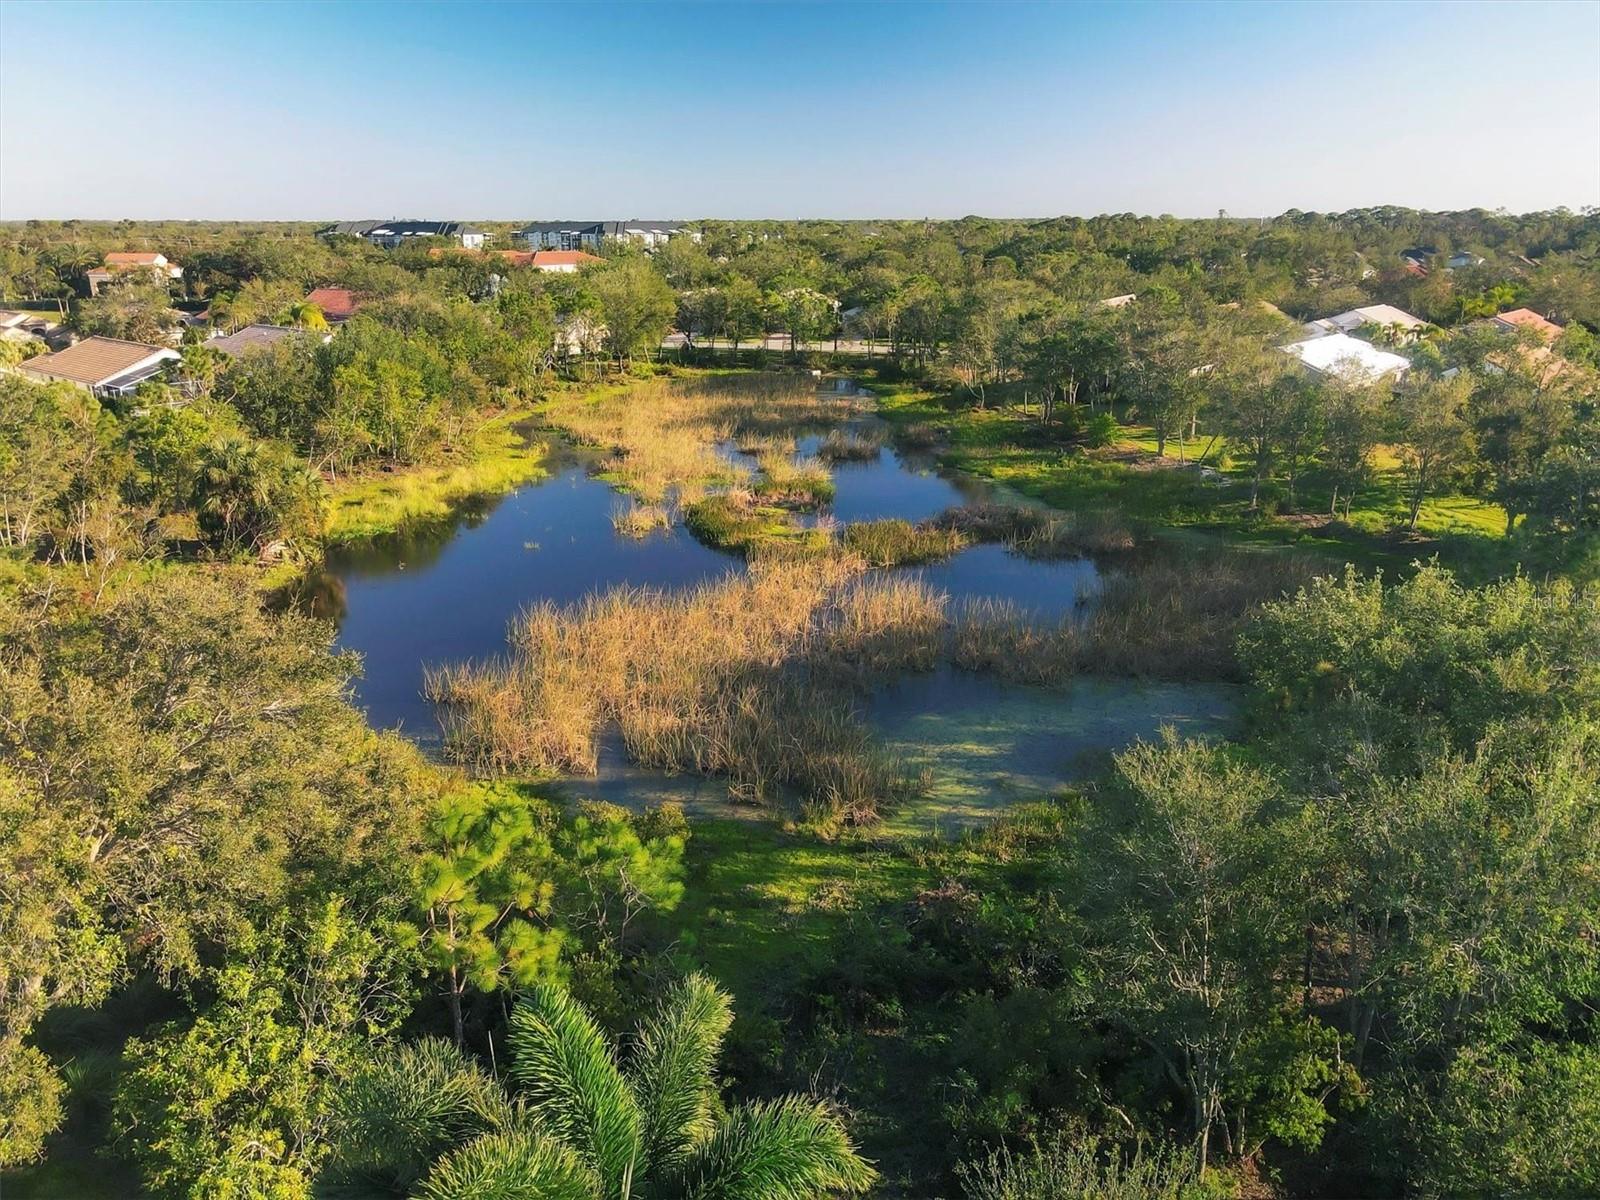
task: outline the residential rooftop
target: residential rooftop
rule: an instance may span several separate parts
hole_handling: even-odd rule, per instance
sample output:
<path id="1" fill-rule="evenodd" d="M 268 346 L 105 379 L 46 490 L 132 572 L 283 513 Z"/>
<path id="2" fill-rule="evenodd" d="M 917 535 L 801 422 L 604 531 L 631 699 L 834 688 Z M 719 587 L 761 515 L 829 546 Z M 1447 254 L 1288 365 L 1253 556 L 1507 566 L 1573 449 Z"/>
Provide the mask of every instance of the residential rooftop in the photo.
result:
<path id="1" fill-rule="evenodd" d="M 1408 370 L 1411 362 L 1402 356 L 1379 349 L 1362 340 L 1343 333 L 1334 333 L 1297 342 L 1282 347 L 1283 351 L 1298 358 L 1308 367 L 1321 373 L 1352 381 L 1379 379 Z"/>

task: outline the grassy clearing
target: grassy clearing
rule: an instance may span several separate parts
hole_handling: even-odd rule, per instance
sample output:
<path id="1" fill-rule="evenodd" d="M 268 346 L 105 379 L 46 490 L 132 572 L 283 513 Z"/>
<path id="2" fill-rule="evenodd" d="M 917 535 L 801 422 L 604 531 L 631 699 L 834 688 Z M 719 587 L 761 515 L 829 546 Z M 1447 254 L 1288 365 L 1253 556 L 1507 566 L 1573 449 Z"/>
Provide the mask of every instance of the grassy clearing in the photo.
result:
<path id="1" fill-rule="evenodd" d="M 479 429 L 460 462 L 414 468 L 400 472 L 341 480 L 334 488 L 324 538 L 330 544 L 357 541 L 398 532 L 448 518 L 465 500 L 503 494 L 541 475 L 546 447 L 538 441 L 530 442 L 515 426 L 528 418 L 528 413 L 510 413 L 489 421 Z"/>

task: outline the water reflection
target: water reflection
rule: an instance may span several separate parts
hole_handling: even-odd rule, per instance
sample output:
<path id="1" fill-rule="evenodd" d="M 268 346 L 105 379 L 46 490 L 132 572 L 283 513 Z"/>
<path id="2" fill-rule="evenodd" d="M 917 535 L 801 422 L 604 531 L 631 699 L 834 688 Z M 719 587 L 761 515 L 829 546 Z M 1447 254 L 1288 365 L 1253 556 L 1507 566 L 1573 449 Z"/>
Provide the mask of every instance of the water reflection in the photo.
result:
<path id="1" fill-rule="evenodd" d="M 425 665 L 497 656 L 505 652 L 507 624 L 522 607 L 541 601 L 568 603 L 621 584 L 681 589 L 743 569 L 742 560 L 708 549 L 679 527 L 638 540 L 617 536 L 610 521 L 620 499 L 609 485 L 590 477 L 591 456 L 559 446 L 553 449 L 549 476 L 462 512 L 450 522 L 337 552 L 304 588 L 309 605 L 339 622 L 338 646 L 361 653 L 365 664 L 355 698 L 377 728 L 398 728 L 421 744 L 436 749 L 440 733 L 431 707 L 421 694 Z M 1209 729 L 1231 706 L 1224 690 L 1118 682 L 1085 682 L 1063 692 L 1023 688 L 946 669 L 895 683 L 874 696 L 865 713 L 913 765 L 934 767 L 940 779 L 935 805 L 903 820 L 966 822 L 1019 791 L 1034 794 L 1060 783 L 1081 751 L 1119 747 L 1169 721 Z M 1029 561 L 989 544 L 915 570 L 954 601 L 984 597 L 1006 600 L 1049 619 L 1084 610 L 1098 593 L 1101 580 L 1091 560 Z M 832 517 L 842 522 L 897 517 L 916 523 L 954 506 L 992 499 L 992 488 L 940 471 L 930 459 L 885 447 L 875 461 L 836 464 Z M 732 812 L 720 782 L 693 777 L 668 778 L 628 765 L 613 738 L 604 745 L 599 778 L 573 784 L 572 793 L 636 805 L 672 798 L 699 812 Z M 883 422 L 869 416 L 850 423 L 854 432 L 882 436 Z M 821 433 L 801 439 L 800 453 L 815 453 Z M 749 461 L 728 445 L 722 452 Z"/>

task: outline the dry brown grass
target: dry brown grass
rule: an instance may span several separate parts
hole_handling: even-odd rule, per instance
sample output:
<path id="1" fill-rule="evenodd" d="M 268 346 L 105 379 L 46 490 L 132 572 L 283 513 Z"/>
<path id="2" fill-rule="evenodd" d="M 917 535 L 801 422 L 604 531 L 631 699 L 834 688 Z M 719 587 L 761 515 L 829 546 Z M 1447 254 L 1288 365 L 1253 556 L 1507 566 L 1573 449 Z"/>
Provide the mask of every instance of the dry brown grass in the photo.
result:
<path id="1" fill-rule="evenodd" d="M 723 776 L 736 798 L 769 802 L 788 795 L 825 820 L 863 821 L 918 789 L 855 719 L 854 686 L 885 672 L 933 665 L 942 644 L 944 599 L 913 581 L 864 578 L 859 558 L 834 555 L 800 561 L 757 558 L 748 572 L 677 595 L 639 588 L 595 595 L 566 610 L 540 604 L 513 624 L 509 659 L 431 673 L 428 694 L 442 705 L 450 754 L 481 770 L 539 770 L 590 774 L 594 769 L 602 727 L 615 722 L 630 760 L 647 766 Z"/>
<path id="2" fill-rule="evenodd" d="M 859 400 L 819 395 L 811 377 L 763 373 L 742 373 L 685 380 L 655 379 L 593 393 L 558 395 L 547 404 L 547 418 L 575 440 L 610 452 L 602 467 L 622 486 L 648 503 L 661 503 L 674 494 L 680 501 L 703 495 L 707 488 L 732 484 L 749 473 L 718 455 L 715 445 L 731 437 L 738 446 L 789 455 L 795 430 L 832 424 L 858 411 Z"/>
<path id="3" fill-rule="evenodd" d="M 832 430 L 821 442 L 818 449 L 818 457 L 829 463 L 854 462 L 868 462 L 877 459 L 881 452 L 881 438 L 869 433 L 853 433 L 842 430 Z"/>

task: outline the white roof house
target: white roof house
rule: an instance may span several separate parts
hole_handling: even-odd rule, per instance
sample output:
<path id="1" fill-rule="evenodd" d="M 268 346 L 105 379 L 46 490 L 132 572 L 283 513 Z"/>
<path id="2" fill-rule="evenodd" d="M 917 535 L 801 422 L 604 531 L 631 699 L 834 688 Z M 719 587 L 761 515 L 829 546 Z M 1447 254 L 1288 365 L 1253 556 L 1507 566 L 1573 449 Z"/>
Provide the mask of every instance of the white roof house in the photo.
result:
<path id="1" fill-rule="evenodd" d="M 1374 381 L 1389 376 L 1402 374 L 1411 367 L 1409 360 L 1399 355 L 1379 349 L 1366 342 L 1342 332 L 1308 339 L 1282 347 L 1283 351 L 1296 357 L 1307 367 L 1321 374 L 1334 376 L 1349 381 Z"/>
<path id="2" fill-rule="evenodd" d="M 1366 325 L 1373 325 L 1385 327 L 1399 326 L 1408 331 L 1413 331 L 1425 327 L 1426 322 L 1387 303 L 1360 307 L 1329 317 L 1310 322 L 1304 326 L 1306 334 L 1313 338 L 1327 335 L 1352 332 Z"/>

